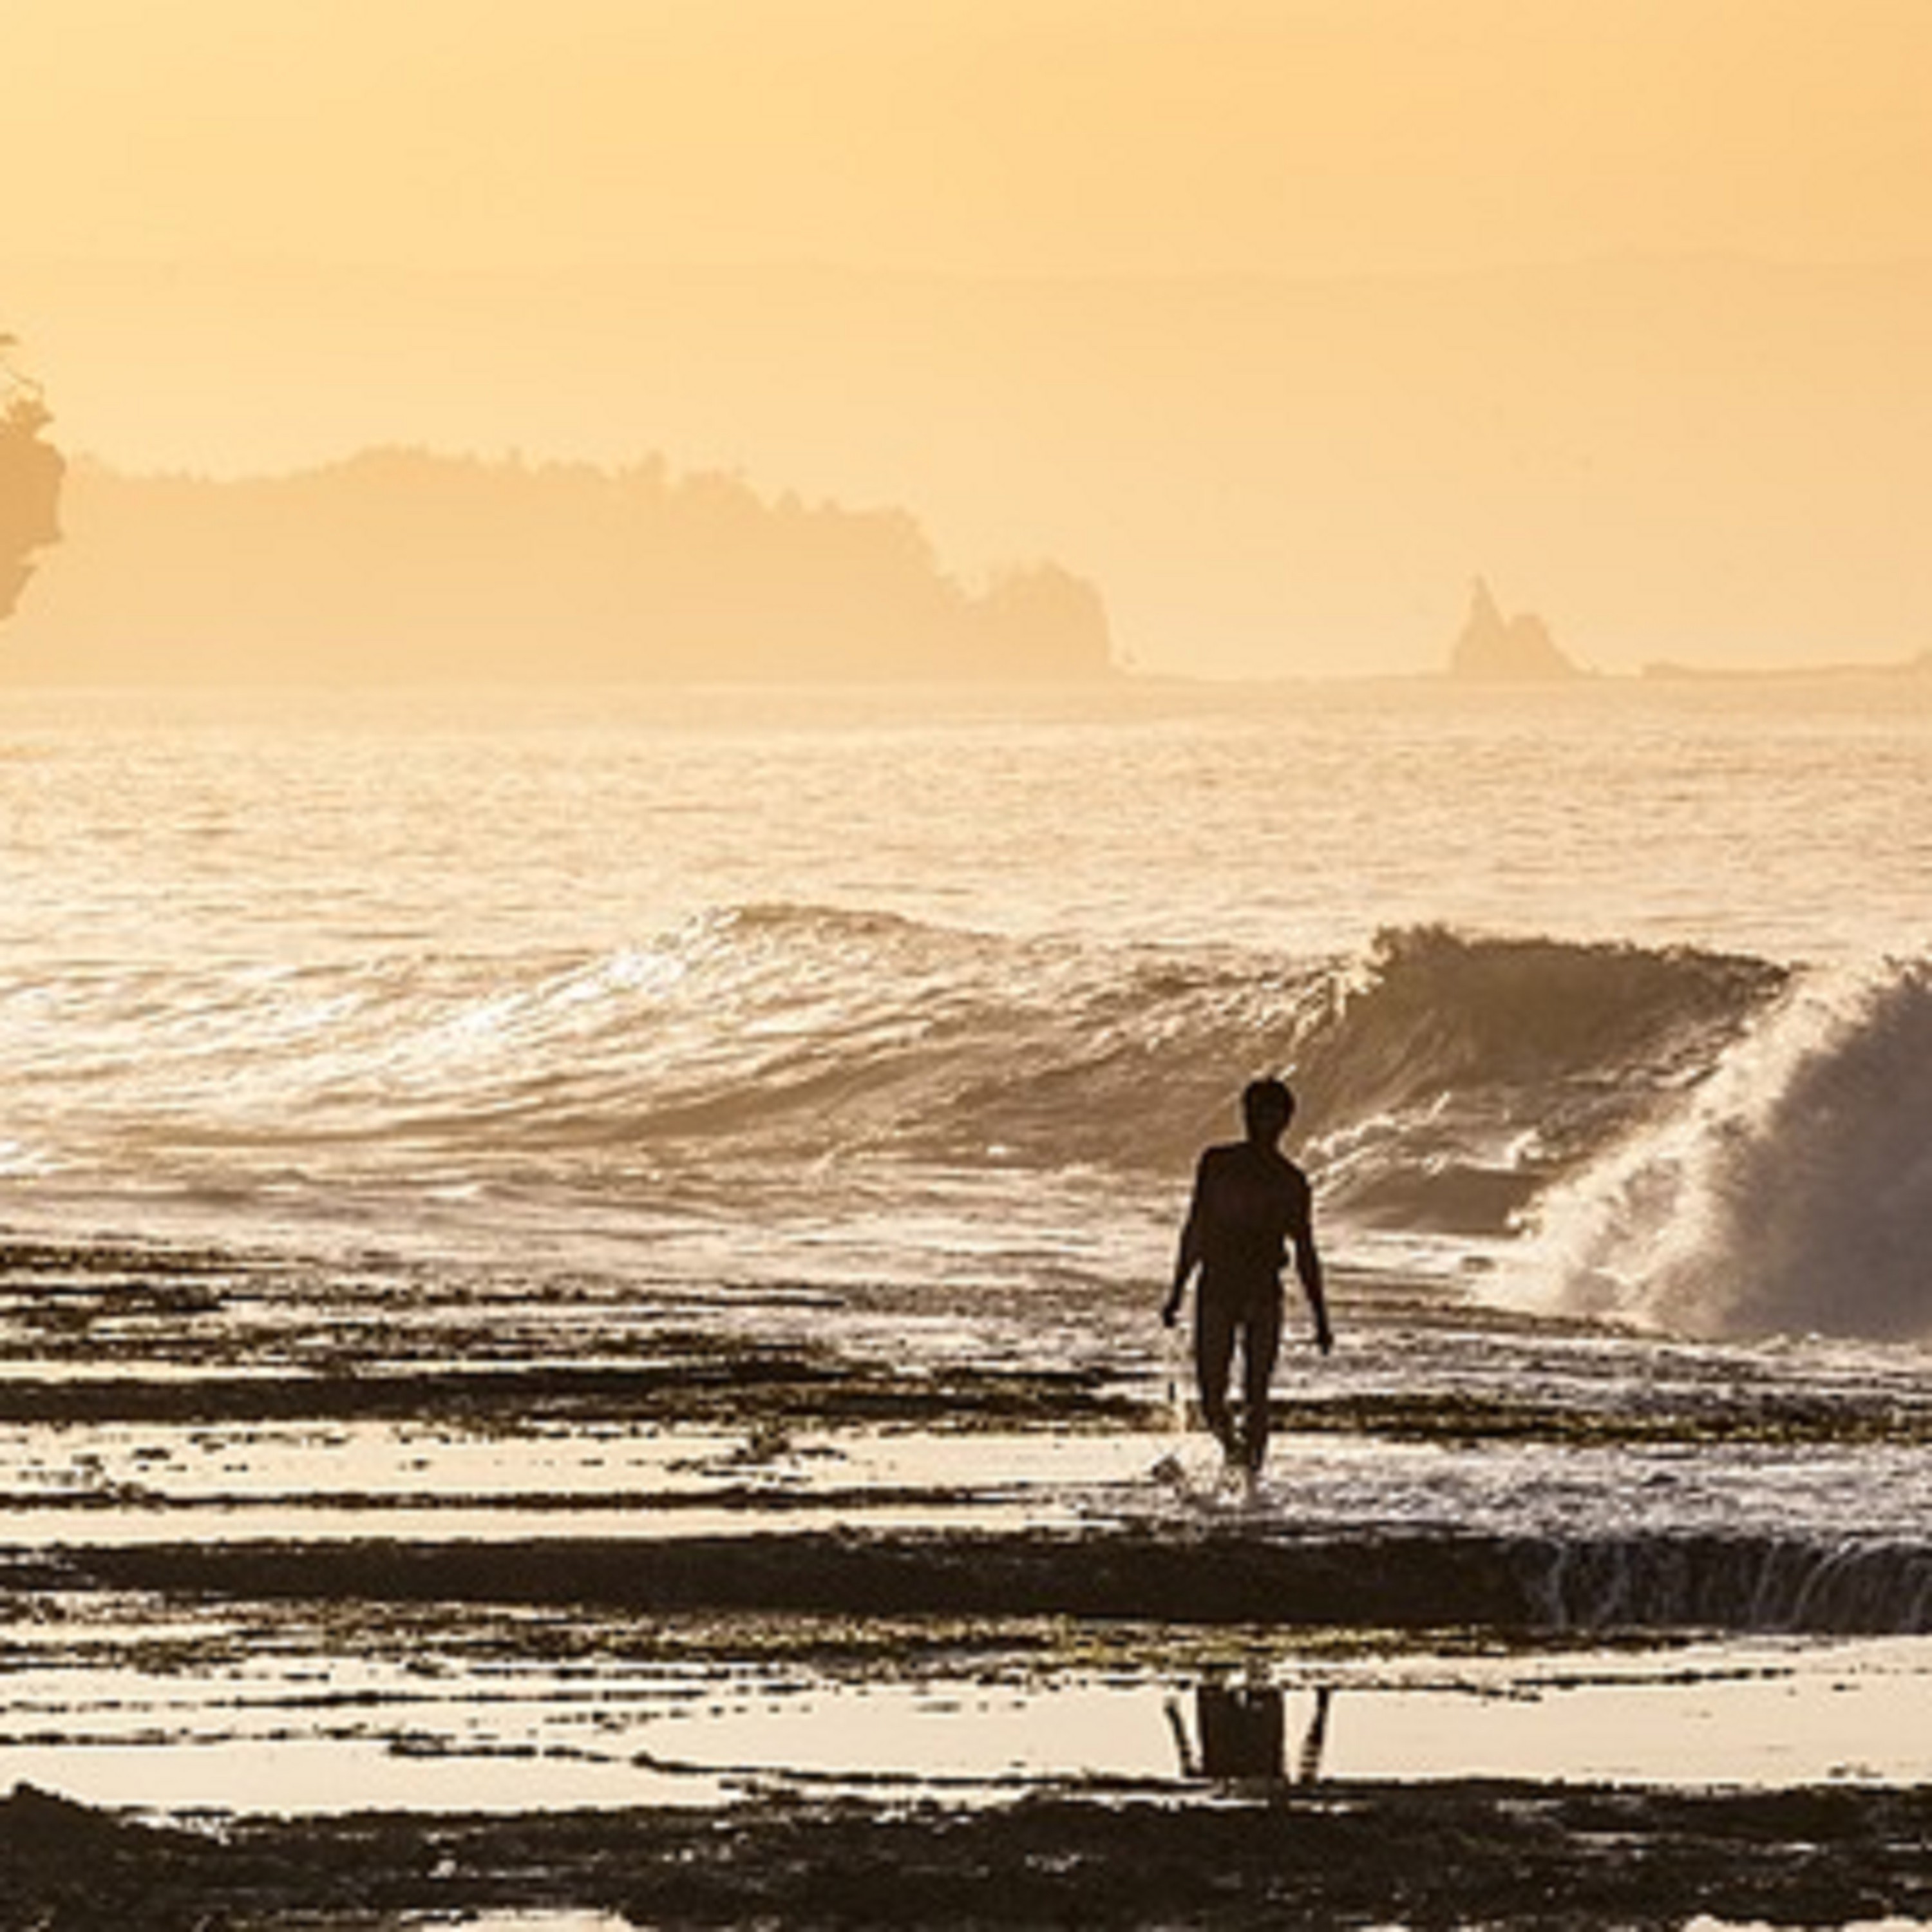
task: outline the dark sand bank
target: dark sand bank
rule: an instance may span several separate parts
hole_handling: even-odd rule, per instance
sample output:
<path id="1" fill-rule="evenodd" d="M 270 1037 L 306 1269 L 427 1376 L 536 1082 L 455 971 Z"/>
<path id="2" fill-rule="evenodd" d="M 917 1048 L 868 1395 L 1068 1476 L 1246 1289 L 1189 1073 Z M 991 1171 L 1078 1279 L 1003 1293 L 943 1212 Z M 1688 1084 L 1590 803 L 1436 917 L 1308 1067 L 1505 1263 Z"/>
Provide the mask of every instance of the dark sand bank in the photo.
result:
<path id="1" fill-rule="evenodd" d="M 440 1540 L 429 1526 L 411 1540 L 138 1542 L 0 1558 L 0 1586 L 19 1591 L 132 1590 L 242 1598 L 572 1604 L 655 1613 L 756 1610 L 818 1614 L 1053 1616 L 1165 1623 L 1424 1630 L 1468 1626 L 1512 1634 L 1557 1630 L 1766 1629 L 1829 1634 L 1921 1632 L 1932 1615 L 1932 1556 L 1922 1547 L 1878 1544 L 1852 1554 L 1778 1537 L 1576 1541 L 1430 1535 L 1271 1539 L 1238 1522 L 1225 1526 L 1152 1534 L 1100 1526 L 1082 1533 L 758 1528 L 743 1534 Z"/>
<path id="2" fill-rule="evenodd" d="M 650 1811 L 491 1817 L 384 1816 L 231 1822 L 215 1834 L 139 1826 L 22 1786 L 0 1808 L 0 1924 L 10 1929 L 398 1924 L 404 1915 L 579 1907 L 650 1925 L 1094 1926 L 1347 1924 L 1680 1927 L 1695 1916 L 1808 1926 L 1932 1911 L 1932 1798 L 1923 1791 L 1657 1793 L 1472 1784 L 1439 1787 L 1334 1786 L 1174 1805 L 1112 1792 L 1036 1797 L 994 1811 L 785 1803 L 699 1815 Z"/>

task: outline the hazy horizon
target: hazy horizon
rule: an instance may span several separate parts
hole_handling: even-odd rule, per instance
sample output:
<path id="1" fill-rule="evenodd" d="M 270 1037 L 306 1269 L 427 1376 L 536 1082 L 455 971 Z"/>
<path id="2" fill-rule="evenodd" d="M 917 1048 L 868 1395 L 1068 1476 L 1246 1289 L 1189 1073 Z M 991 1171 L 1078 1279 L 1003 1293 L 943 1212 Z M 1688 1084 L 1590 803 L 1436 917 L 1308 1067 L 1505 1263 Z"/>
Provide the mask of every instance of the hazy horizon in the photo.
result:
<path id="1" fill-rule="evenodd" d="M 88 267 L 16 271 L 7 307 L 57 410 L 62 446 L 132 473 L 278 475 L 381 446 L 622 465 L 657 453 L 682 470 L 734 472 L 760 491 L 910 513 L 962 578 L 1047 557 L 1099 584 L 1125 661 L 1153 672 L 1227 676 L 1402 673 L 1438 665 L 1480 574 L 1510 608 L 1536 609 L 1580 662 L 1613 672 L 1662 658 L 1725 667 L 1900 660 L 1932 645 L 1932 572 L 1909 511 L 1932 487 L 1932 387 L 1897 377 L 1932 328 L 1932 265 L 1797 267 L 1710 258 L 1592 262 L 1398 277 L 974 278 L 818 267 L 534 273 Z"/>
<path id="2" fill-rule="evenodd" d="M 956 574 L 1049 557 L 1102 589 L 1124 658 L 1148 670 L 1228 676 L 1397 671 L 1438 663 L 1478 574 L 1599 669 L 1666 658 L 1722 665 L 1896 661 L 1932 645 L 1932 574 L 1910 514 L 1932 487 L 1932 140 L 1914 81 L 1932 69 L 1932 12 L 1900 0 L 1768 8 L 1734 0 L 1623 0 L 1581 14 L 1514 0 L 940 0 L 912 11 L 877 0 L 566 0 L 492 10 L 192 1 L 160 17 L 128 0 L 81 1 L 12 24 L 0 164 L 21 184 L 0 250 L 0 315 L 46 384 L 64 448 L 130 470 L 268 474 L 380 446 L 736 471 L 757 489 L 910 513 Z"/>

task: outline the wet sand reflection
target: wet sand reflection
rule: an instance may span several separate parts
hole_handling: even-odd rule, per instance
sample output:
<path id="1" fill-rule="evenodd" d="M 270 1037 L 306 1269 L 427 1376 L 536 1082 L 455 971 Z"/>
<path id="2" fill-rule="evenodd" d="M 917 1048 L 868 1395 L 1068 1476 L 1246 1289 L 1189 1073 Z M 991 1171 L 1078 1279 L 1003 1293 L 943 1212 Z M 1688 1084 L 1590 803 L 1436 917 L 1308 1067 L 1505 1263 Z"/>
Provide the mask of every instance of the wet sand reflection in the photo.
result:
<path id="1" fill-rule="evenodd" d="M 1194 1733 L 1190 1735 L 1180 1697 L 1170 1694 L 1164 1706 L 1184 1778 L 1214 1781 L 1312 1784 L 1319 1779 L 1333 1696 L 1332 1687 L 1323 1684 L 1316 1688 L 1314 1709 L 1303 1736 L 1292 1774 L 1286 1761 L 1286 1702 L 1282 1690 L 1252 1672 L 1238 1682 L 1222 1676 L 1204 1677 L 1194 1686 Z"/>

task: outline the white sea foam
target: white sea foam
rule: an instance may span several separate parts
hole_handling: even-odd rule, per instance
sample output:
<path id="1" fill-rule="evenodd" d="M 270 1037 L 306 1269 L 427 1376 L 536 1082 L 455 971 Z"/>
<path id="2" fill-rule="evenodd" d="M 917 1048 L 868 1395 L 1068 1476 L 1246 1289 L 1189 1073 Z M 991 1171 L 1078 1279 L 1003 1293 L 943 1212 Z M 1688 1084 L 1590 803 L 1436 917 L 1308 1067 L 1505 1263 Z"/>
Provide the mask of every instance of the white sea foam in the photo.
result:
<path id="1" fill-rule="evenodd" d="M 1534 1238 L 1508 1264 L 1502 1291 L 1525 1300 L 1695 1334 L 1833 1333 L 1912 1340 L 1932 1333 L 1932 971 L 1923 961 L 1820 971 L 1802 978 L 1775 1008 L 1726 1052 L 1708 1076 L 1558 1189 L 1538 1210 Z"/>

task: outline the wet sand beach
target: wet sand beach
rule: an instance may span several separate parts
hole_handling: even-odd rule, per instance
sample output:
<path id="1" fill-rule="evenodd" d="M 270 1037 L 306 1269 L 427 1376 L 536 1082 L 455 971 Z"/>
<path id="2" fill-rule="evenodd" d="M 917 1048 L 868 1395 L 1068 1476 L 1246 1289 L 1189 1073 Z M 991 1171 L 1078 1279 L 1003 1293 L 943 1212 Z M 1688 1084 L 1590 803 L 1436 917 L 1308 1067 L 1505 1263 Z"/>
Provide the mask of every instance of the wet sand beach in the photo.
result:
<path id="1" fill-rule="evenodd" d="M 1932 1621 L 1909 1482 L 1895 1522 L 1853 1549 L 1828 1538 L 1834 1458 L 1915 1457 L 1932 1435 L 1932 1406 L 1904 1377 L 1883 1402 L 1681 1368 L 1679 1392 L 1637 1406 L 1575 1335 L 1495 1318 L 1490 1346 L 1573 1368 L 1518 1399 L 1511 1371 L 1427 1406 L 1378 1384 L 1374 1346 L 1321 1394 L 1285 1382 L 1277 1463 L 1252 1505 L 1220 1493 L 1198 1442 L 1178 1436 L 1163 1360 L 1120 1340 L 1145 1314 L 1128 1303 L 1088 1325 L 1091 1358 L 1058 1364 L 1016 1343 L 998 1309 L 924 1352 L 880 1348 L 890 1312 L 860 1294 L 741 1289 L 703 1309 L 590 1275 L 544 1287 L 369 1258 L 359 1266 L 222 1249 L 13 1242 L 0 1264 L 10 1342 L 0 1396 L 6 1699 L 0 1725 L 0 1859 L 8 1926 L 403 1925 L 432 1915 L 594 1914 L 611 1924 L 1738 1924 L 1932 1917 Z M 1666 1481 L 1709 1446 L 1811 1483 L 1775 1528 L 1739 1524 L 1719 1480 Z M 1426 1347 L 1430 1303 L 1365 1276 L 1340 1288 L 1364 1326 Z M 1542 1521 L 1523 1502 L 1526 1479 L 1550 1490 Z"/>

